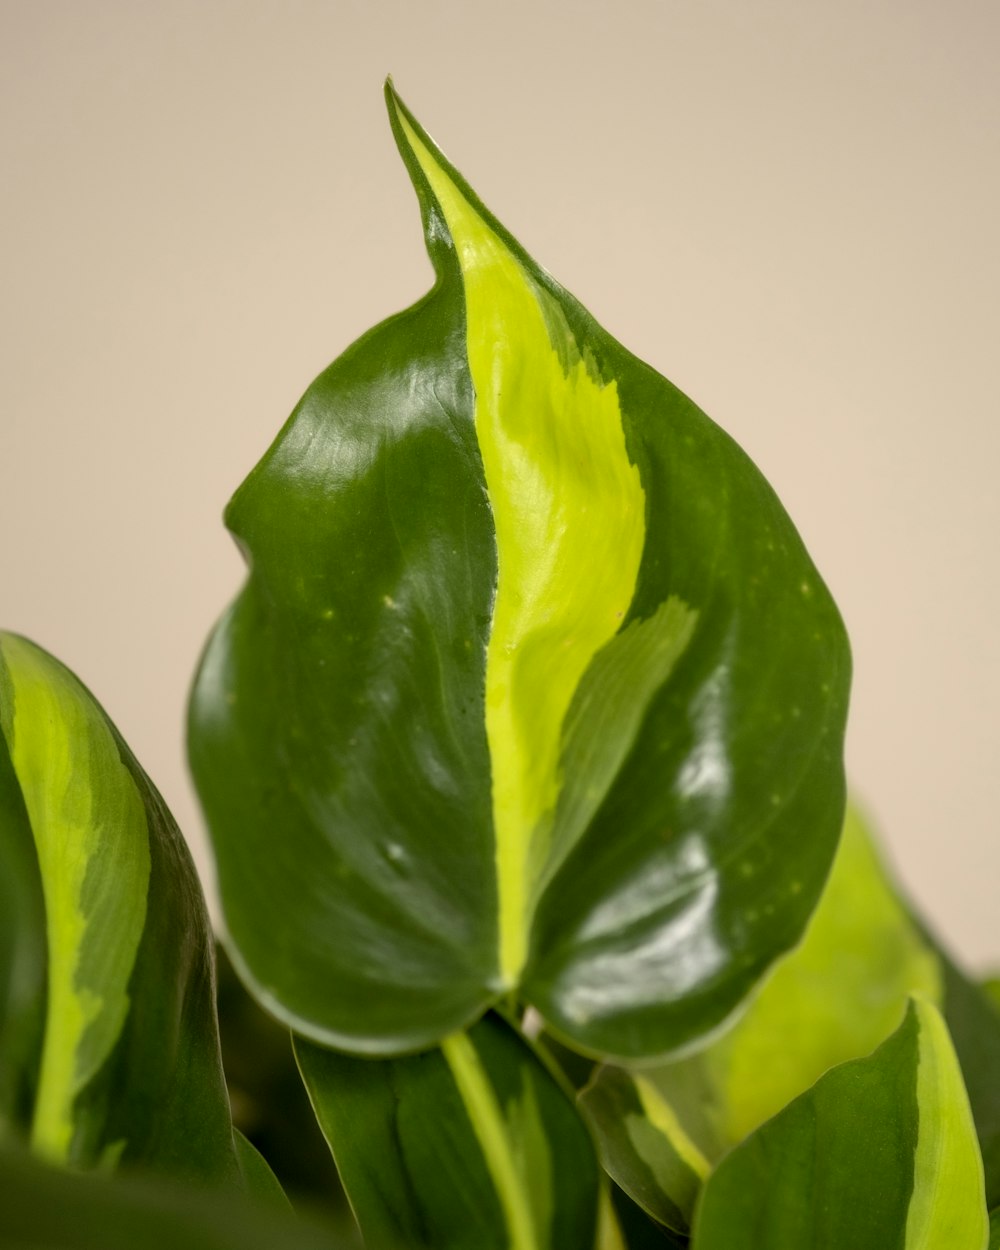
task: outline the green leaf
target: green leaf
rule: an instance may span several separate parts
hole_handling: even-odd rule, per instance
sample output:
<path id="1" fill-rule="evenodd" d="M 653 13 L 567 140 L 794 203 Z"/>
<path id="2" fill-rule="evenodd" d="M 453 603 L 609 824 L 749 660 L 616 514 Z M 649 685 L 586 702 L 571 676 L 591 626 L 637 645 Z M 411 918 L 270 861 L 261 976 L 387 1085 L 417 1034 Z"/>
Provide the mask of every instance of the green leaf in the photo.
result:
<path id="1" fill-rule="evenodd" d="M 1000 1012 L 992 999 L 961 971 L 944 949 L 935 943 L 941 966 L 944 986 L 943 1011 L 959 1058 L 975 1121 L 985 1168 L 987 1200 L 992 1207 L 1000 1202 Z M 920 926 L 930 942 L 935 940 Z"/>
<path id="2" fill-rule="evenodd" d="M 799 947 L 778 965 L 737 1023 L 708 1046 L 690 1057 L 645 1073 L 711 1162 L 794 1099 L 834 1065 L 866 1054 L 897 1029 L 910 995 L 917 991 L 939 1004 L 943 997 L 943 974 L 936 954 L 914 925 L 881 866 L 868 833 L 856 811 L 849 810 L 830 879 Z"/>
<path id="3" fill-rule="evenodd" d="M 217 1001 L 222 1058 L 231 1104 L 238 1148 L 243 1135 L 269 1161 L 281 1186 L 296 1206 L 303 1204 L 330 1223 L 353 1227 L 352 1217 L 327 1145 L 316 1121 L 296 1063 L 289 1031 L 265 1013 L 240 983 L 223 951 L 216 947 Z"/>
<path id="4" fill-rule="evenodd" d="M 36 1090 L 44 1026 L 46 948 L 44 904 L 40 874 L 29 822 L 3 733 L 0 732 L 0 947 L 0 1141 L 29 1131 Z M 5 668 L 0 657 L 0 709 L 9 704 L 10 694 Z"/>
<path id="5" fill-rule="evenodd" d="M 585 1096 L 607 1169 L 644 1209 L 662 1219 L 669 1205 L 682 1207 L 690 1195 L 691 1177 L 668 1169 L 666 1159 L 680 1151 L 700 1151 L 710 1164 L 837 1064 L 868 1053 L 896 1029 L 910 995 L 919 992 L 943 1010 L 960 1059 L 986 1163 L 987 1193 L 992 1202 L 1000 1174 L 1000 1017 L 919 924 L 884 869 L 864 822 L 850 809 L 830 879 L 800 946 L 780 963 L 736 1024 L 691 1057 L 642 1071 L 640 1080 L 652 1087 L 665 1105 L 657 1123 L 624 1135 L 620 1124 L 606 1114 L 594 1114 L 592 1095 Z M 595 1080 L 594 1089 L 617 1088 L 628 1101 L 629 1075 L 605 1071 Z M 641 1133 L 649 1158 L 636 1157 L 636 1141 Z M 653 1174 L 661 1177 L 659 1188 L 650 1189 Z"/>
<path id="6" fill-rule="evenodd" d="M 296 1052 L 320 1124 L 328 1140 L 369 1250 L 396 1245 L 437 1250 L 531 1250 L 594 1245 L 600 1175 L 589 1136 L 571 1101 L 529 1046 L 500 1018 L 490 1014 L 466 1033 L 451 1035 L 438 1050 L 391 1060 L 355 1059 L 297 1039 Z"/>
<path id="7" fill-rule="evenodd" d="M 271 1208 L 250 1203 L 240 1195 L 149 1179 L 85 1176 L 52 1167 L 23 1154 L 0 1149 L 0 1244 L 7 1250 L 209 1250 L 346 1250 L 353 1245 L 317 1226 Z"/>
<path id="8" fill-rule="evenodd" d="M 899 1030 L 870 1056 L 835 1068 L 723 1159 L 703 1190 L 695 1219 L 693 1243 L 699 1250 L 793 1250 L 842 1246 L 863 1250 L 986 1250 L 988 1231 L 982 1168 L 974 1127 L 958 1064 L 942 1016 L 930 1003 L 916 999 Z"/>
<path id="9" fill-rule="evenodd" d="M 597 1250 L 684 1250 L 689 1244 L 688 1238 L 656 1223 L 619 1188 L 612 1186 L 613 1209 L 616 1217 L 620 1240 L 615 1246 L 598 1246 Z"/>
<path id="10" fill-rule="evenodd" d="M 245 1192 L 261 1203 L 284 1210 L 291 1210 L 291 1205 L 280 1184 L 264 1158 L 254 1146 L 239 1130 L 233 1129 L 233 1135 L 235 1150 L 239 1165 Z"/>
<path id="11" fill-rule="evenodd" d="M 991 1213 L 990 1218 L 990 1231 L 989 1250 L 1000 1250 L 1000 1207 Z"/>
<path id="12" fill-rule="evenodd" d="M 980 989 L 991 1002 L 995 1008 L 1000 1009 L 1000 978 L 992 976 L 983 980 L 979 983 Z"/>
<path id="13" fill-rule="evenodd" d="M 193 692 L 190 757 L 215 847 L 229 945 L 242 975 L 272 1012 L 318 1043 L 387 1055 L 439 1042 L 509 995 L 535 1005 L 558 1036 L 585 1052 L 629 1057 L 666 1055 L 720 1025 L 779 954 L 797 942 L 830 866 L 844 807 L 841 750 L 850 662 L 842 622 L 787 516 L 747 456 L 680 392 L 614 341 L 490 214 L 389 88 L 390 118 L 421 207 L 437 284 L 417 305 L 370 331 L 318 378 L 229 506 L 226 520 L 251 566 L 247 584 L 212 636 Z"/>
<path id="14" fill-rule="evenodd" d="M 28 922 L 21 928 L 32 957 L 4 962 L 8 985 L 19 976 L 30 988 L 39 1028 L 15 1031 L 15 1039 L 33 1037 L 36 1046 L 30 1104 L 20 1121 L 34 1151 L 53 1162 L 108 1168 L 121 1160 L 199 1179 L 244 1185 L 220 1062 L 215 1014 L 212 940 L 200 888 L 186 848 L 161 799 L 96 701 L 67 669 L 24 638 L 0 633 L 0 841 L 15 870 L 2 887 Z M 45 978 L 38 976 L 38 951 L 44 940 Z M 30 966 L 31 976 L 23 978 L 18 960 Z"/>
<path id="15" fill-rule="evenodd" d="M 682 1233 L 689 1228 L 697 1195 L 709 1172 L 709 1163 L 696 1145 L 687 1136 L 674 1111 L 648 1078 L 606 1065 L 598 1070 L 590 1084 L 581 1093 L 578 1101 L 595 1133 L 601 1162 L 608 1174 L 642 1209 L 666 1227 Z"/>

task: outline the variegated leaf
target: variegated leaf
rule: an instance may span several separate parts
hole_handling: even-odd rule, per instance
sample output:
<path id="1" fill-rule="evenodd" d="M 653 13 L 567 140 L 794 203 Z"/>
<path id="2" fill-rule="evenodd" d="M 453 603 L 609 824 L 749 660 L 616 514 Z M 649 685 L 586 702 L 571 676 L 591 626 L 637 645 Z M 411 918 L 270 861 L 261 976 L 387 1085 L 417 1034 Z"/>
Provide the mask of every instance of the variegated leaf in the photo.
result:
<path id="1" fill-rule="evenodd" d="M 486 1250 L 588 1250 L 596 1244 L 600 1176 L 589 1135 L 571 1100 L 522 1037 L 498 1016 L 489 1015 L 467 1032 L 451 1035 L 438 1050 L 389 1060 L 351 1058 L 298 1039 L 296 1046 L 301 1070 L 369 1249 Z"/>
<path id="2" fill-rule="evenodd" d="M 121 1161 L 210 1182 L 220 1182 L 276 1195 L 276 1183 L 250 1146 L 234 1139 L 218 1048 L 212 939 L 202 895 L 188 852 L 162 800 L 94 698 L 63 665 L 19 635 L 0 636 L 0 844 L 4 866 L 4 888 L 17 918 L 17 946 L 4 948 L 3 985 L 27 987 L 30 994 L 7 992 L 3 1038 L 4 1093 L 8 1092 L 7 1063 L 12 1058 L 19 1097 L 3 1107 L 9 1134 L 25 1137 L 36 1154 L 57 1163 L 109 1169 Z"/>
<path id="3" fill-rule="evenodd" d="M 421 302 L 366 334 L 313 383 L 275 443 L 232 500 L 226 519 L 251 567 L 246 586 L 211 638 L 192 697 L 191 763 L 212 832 L 231 953 L 260 1000 L 297 1031 L 323 1044 L 387 1055 L 438 1042 L 510 995 L 535 1006 L 561 1037 L 586 1052 L 628 1057 L 666 1055 L 720 1025 L 778 955 L 796 942 L 827 876 L 844 805 L 841 750 L 850 665 L 842 622 L 788 517 L 751 461 L 692 402 L 616 342 L 521 247 L 483 205 L 389 88 L 390 119 L 419 200 L 437 284 Z"/>
<path id="4" fill-rule="evenodd" d="M 987 1194 L 992 1202 L 1000 1190 L 1000 1080 L 1000 1019 L 975 985 L 968 981 L 918 922 L 886 872 L 862 818 L 854 808 L 848 814 L 832 874 L 800 946 L 780 963 L 736 1024 L 690 1057 L 633 1073 L 604 1068 L 583 1097 L 608 1170 L 643 1207 L 672 1227 L 687 1227 L 666 1216 L 671 1206 L 679 1213 L 689 1206 L 694 1178 L 690 1170 L 669 1164 L 669 1159 L 700 1158 L 702 1176 L 726 1152 L 837 1064 L 867 1054 L 897 1028 L 910 994 L 919 993 L 942 1009 L 955 1043 L 968 1089 L 986 1166 Z M 608 1114 L 607 1097 L 612 1090 L 615 1101 L 632 1107 L 624 1123 Z"/>
<path id="5" fill-rule="evenodd" d="M 976 1133 L 958 1065 L 942 1016 L 930 1003 L 916 999 L 899 1029 L 870 1056 L 836 1067 L 723 1158 L 702 1192 L 694 1223 L 693 1244 L 699 1250 L 801 1250 L 805 1247 L 848 1247 L 858 1250 L 986 1250 L 990 1231 Z"/>

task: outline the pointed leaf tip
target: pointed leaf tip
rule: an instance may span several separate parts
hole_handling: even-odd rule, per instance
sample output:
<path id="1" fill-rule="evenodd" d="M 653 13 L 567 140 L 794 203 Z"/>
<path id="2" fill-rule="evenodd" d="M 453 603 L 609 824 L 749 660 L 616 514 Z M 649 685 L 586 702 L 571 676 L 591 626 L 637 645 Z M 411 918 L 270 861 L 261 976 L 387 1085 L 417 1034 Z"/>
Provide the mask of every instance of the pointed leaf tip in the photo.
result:
<path id="1" fill-rule="evenodd" d="M 850 664 L 843 624 L 788 518 L 752 464 L 692 403 L 615 341 L 520 247 L 428 137 L 387 80 L 384 93 L 395 138 L 417 193 L 437 283 L 419 303 L 371 331 L 320 377 L 239 494 L 238 541 L 251 558 L 250 579 L 208 646 L 191 704 L 191 760 L 215 844 L 226 924 L 244 967 L 280 1001 L 283 1018 L 316 1041 L 375 1055 L 417 1049 L 469 1024 L 507 988 L 535 1006 L 557 1034 L 586 1052 L 631 1058 L 663 1056 L 715 1028 L 803 929 L 827 874 L 843 813 L 842 739 Z"/>

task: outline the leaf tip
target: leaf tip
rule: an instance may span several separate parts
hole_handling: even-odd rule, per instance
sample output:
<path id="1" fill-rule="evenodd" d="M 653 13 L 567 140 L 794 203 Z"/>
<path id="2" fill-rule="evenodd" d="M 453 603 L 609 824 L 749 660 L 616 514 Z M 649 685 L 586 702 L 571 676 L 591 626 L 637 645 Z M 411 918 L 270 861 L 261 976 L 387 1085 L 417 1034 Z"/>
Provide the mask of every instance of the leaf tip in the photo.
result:
<path id="1" fill-rule="evenodd" d="M 429 152 L 435 163 L 443 168 L 450 168 L 440 149 L 411 111 L 397 91 L 391 75 L 387 75 L 384 86 L 384 96 L 391 126 L 397 145 L 404 160 L 416 180 L 422 177 L 419 162 L 414 151 L 414 139 Z"/>
<path id="2" fill-rule="evenodd" d="M 385 77 L 383 92 L 386 106 L 393 131 L 399 142 L 401 126 L 404 119 L 412 125 L 414 121 L 410 112 L 397 91 L 391 73 Z"/>

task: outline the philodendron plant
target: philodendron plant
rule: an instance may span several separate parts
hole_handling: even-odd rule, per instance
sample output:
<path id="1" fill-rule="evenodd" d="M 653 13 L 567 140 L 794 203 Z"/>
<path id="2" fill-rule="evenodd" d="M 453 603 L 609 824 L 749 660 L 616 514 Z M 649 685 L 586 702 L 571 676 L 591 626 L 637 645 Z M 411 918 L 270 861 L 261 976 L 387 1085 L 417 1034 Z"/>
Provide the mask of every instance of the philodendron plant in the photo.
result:
<path id="1" fill-rule="evenodd" d="M 696 1250 L 985 1250 L 1000 1194 L 1000 1021 L 995 998 L 956 967 L 891 884 L 858 812 L 845 809 L 842 751 L 850 662 L 843 622 L 792 524 L 754 464 L 688 399 L 609 336 L 491 215 L 388 86 L 388 116 L 419 201 L 436 283 L 424 299 L 366 334 L 315 381 L 225 514 L 250 570 L 245 585 L 210 637 L 190 698 L 189 755 L 215 853 L 227 952 L 245 987 L 286 1034 L 358 1227 L 334 1231 L 314 1185 L 312 1222 L 292 1213 L 276 1174 L 295 1182 L 279 1150 L 266 1161 L 241 1132 L 220 1059 L 212 936 L 189 856 L 163 801 L 93 696 L 56 660 L 21 636 L 0 634 L 0 1246 L 328 1247 L 364 1244 L 372 1250 L 614 1250 L 691 1245 Z"/>

